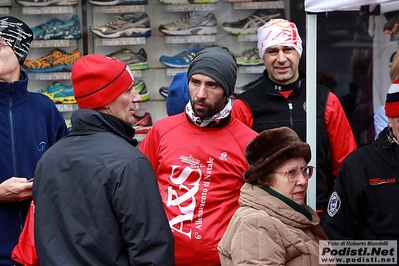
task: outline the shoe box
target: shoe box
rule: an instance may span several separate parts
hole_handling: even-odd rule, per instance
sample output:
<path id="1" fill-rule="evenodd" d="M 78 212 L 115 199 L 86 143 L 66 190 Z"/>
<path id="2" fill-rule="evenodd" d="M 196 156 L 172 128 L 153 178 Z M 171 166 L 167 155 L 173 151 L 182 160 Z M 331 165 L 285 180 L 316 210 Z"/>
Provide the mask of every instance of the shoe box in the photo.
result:
<path id="1" fill-rule="evenodd" d="M 256 29 L 272 18 L 289 18 L 289 0 L 267 0 L 263 1 L 251 0 L 85 0 L 0 0 L 0 12 L 21 18 L 33 29 L 35 38 L 30 51 L 27 62 L 23 67 L 30 77 L 30 90 L 41 92 L 55 88 L 64 88 L 67 98 L 71 86 L 70 69 L 74 61 L 84 54 L 97 53 L 112 56 L 126 62 L 138 82 L 137 89 L 142 92 L 143 102 L 139 104 L 139 109 L 151 114 L 153 122 L 166 116 L 165 99 L 167 95 L 167 88 L 176 73 L 185 72 L 189 64 L 199 49 L 207 45 L 216 44 L 227 47 L 236 57 L 240 69 L 236 88 L 241 88 L 260 77 L 264 69 L 263 63 L 258 55 L 257 48 Z M 63 103 L 71 105 L 59 107 L 66 118 L 77 108 L 73 101 L 64 97 L 65 102 L 55 99 L 56 104 Z"/>

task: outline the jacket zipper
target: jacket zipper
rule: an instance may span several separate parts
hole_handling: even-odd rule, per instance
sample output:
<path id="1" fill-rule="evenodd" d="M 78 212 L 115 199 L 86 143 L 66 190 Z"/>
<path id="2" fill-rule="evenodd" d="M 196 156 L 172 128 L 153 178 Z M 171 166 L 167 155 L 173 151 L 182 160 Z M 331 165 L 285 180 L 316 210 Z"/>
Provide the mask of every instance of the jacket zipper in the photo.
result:
<path id="1" fill-rule="evenodd" d="M 17 166 L 16 159 L 16 155 L 15 148 L 16 150 L 15 143 L 14 127 L 13 120 L 13 107 L 12 109 L 13 103 L 13 88 L 11 85 L 10 89 L 10 93 L 9 110 L 10 131 L 11 141 L 12 154 L 13 168 L 13 172 L 14 176 L 18 176 Z"/>
<path id="2" fill-rule="evenodd" d="M 14 90 L 12 86 L 10 88 L 10 92 L 9 111 L 10 128 L 11 144 L 12 151 L 13 171 L 13 176 L 18 176 L 17 165 L 16 153 L 15 148 L 16 150 L 15 143 L 14 127 L 13 120 L 13 90 Z M 20 224 L 20 229 L 22 232 L 24 222 L 22 218 L 22 214 L 21 205 L 19 204 L 18 203 L 19 207 L 19 212 L 18 212 Z"/>
<path id="3" fill-rule="evenodd" d="M 291 101 L 292 100 L 289 100 L 288 105 L 289 112 L 290 122 L 290 126 L 293 130 L 294 127 L 293 126 L 293 119 L 292 115 L 293 105 Z"/>

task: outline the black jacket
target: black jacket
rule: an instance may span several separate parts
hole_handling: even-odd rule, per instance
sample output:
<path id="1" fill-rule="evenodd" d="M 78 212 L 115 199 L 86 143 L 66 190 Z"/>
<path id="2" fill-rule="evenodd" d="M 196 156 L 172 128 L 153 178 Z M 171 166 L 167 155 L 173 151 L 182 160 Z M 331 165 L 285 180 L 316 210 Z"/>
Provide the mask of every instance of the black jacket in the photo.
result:
<path id="1" fill-rule="evenodd" d="M 267 129 L 285 126 L 292 128 L 298 135 L 302 141 L 306 141 L 306 84 L 304 74 L 300 72 L 300 77 L 301 81 L 298 86 L 290 95 L 287 99 L 275 89 L 265 70 L 261 78 L 254 87 L 242 93 L 235 96 L 245 102 L 251 110 L 253 118 L 253 129 L 259 133 Z M 326 210 L 328 200 L 333 184 L 334 177 L 332 173 L 331 163 L 329 159 L 329 142 L 324 118 L 328 96 L 330 92 L 328 88 L 318 85 L 317 90 L 317 155 L 316 162 L 317 180 L 316 184 L 317 188 L 317 210 Z"/>
<path id="2" fill-rule="evenodd" d="M 399 214 L 398 210 L 399 202 L 399 145 L 393 143 L 389 143 L 387 135 L 389 130 L 387 126 L 379 135 L 378 139 L 367 146 L 362 147 L 348 155 L 341 166 L 329 204 L 328 212 L 325 223 L 324 228 L 330 239 L 373 240 L 399 240 Z"/>
<path id="3" fill-rule="evenodd" d="M 37 166 L 33 188 L 33 196 L 36 205 L 35 214 L 35 240 L 40 266 L 51 265 L 174 265 L 174 246 L 173 237 L 162 204 L 154 172 L 148 159 L 132 145 L 132 139 L 123 134 L 112 125 L 98 112 L 82 108 L 72 114 L 73 129 L 69 136 L 56 143 L 42 157 Z"/>

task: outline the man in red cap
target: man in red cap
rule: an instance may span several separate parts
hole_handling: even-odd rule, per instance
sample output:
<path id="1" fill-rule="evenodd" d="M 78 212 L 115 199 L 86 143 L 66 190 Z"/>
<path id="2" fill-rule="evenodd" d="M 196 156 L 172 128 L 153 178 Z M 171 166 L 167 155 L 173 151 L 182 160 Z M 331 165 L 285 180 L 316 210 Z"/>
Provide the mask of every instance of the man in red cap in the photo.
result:
<path id="1" fill-rule="evenodd" d="M 148 159 L 136 148 L 137 142 L 134 138 L 133 124 L 136 104 L 141 101 L 141 97 L 134 88 L 134 79 L 128 67 L 121 61 L 98 54 L 89 54 L 80 59 L 72 66 L 72 79 L 75 97 L 80 109 L 73 112 L 71 117 L 72 129 L 69 136 L 61 140 L 41 158 L 38 164 L 33 189 L 33 197 L 36 205 L 35 222 L 35 242 L 40 265 L 174 265 L 173 249 L 174 241 L 163 207 L 154 172 Z"/>

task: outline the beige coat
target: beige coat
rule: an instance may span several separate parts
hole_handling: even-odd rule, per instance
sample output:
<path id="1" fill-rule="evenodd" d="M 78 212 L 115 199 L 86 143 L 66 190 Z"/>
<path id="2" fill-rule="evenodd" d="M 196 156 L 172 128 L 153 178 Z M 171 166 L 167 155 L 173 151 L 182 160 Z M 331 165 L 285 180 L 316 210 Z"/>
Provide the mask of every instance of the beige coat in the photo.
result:
<path id="1" fill-rule="evenodd" d="M 232 218 L 228 227 L 223 237 L 218 246 L 219 253 L 222 266 L 235 265 L 283 265 L 306 266 L 319 265 L 318 258 L 318 240 L 327 240 L 327 236 L 319 224 L 319 217 L 309 206 L 305 207 L 311 212 L 313 221 L 308 220 L 304 215 L 293 209 L 281 200 L 276 197 L 269 194 L 261 188 L 246 183 L 242 188 L 239 202 L 241 207 L 236 212 Z"/>

